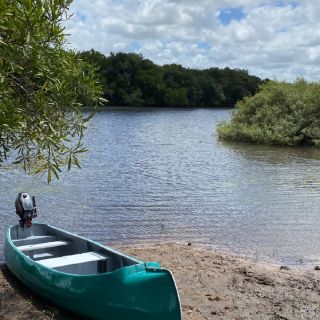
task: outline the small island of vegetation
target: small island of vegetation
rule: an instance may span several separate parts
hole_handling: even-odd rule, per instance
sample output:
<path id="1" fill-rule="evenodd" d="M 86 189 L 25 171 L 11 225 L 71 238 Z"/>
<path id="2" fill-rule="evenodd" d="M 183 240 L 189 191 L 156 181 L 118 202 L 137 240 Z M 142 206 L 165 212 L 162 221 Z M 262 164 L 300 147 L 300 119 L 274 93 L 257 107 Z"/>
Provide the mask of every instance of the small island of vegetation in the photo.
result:
<path id="1" fill-rule="evenodd" d="M 320 108 L 319 104 L 320 96 L 320 83 L 309 83 L 302 79 L 298 79 L 293 83 L 270 81 L 262 86 L 260 91 L 254 96 L 245 98 L 237 104 L 237 109 L 229 123 L 222 123 L 218 129 L 218 134 L 221 139 L 233 141 L 241 141 L 261 144 L 278 145 L 305 145 L 320 146 Z"/>

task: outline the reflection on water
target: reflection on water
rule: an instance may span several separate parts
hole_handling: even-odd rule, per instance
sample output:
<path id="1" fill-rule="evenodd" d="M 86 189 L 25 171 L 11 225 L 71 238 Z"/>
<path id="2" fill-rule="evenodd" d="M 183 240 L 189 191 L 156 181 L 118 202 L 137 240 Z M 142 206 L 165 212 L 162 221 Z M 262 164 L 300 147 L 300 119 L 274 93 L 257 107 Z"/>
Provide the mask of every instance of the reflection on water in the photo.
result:
<path id="1" fill-rule="evenodd" d="M 48 186 L 42 178 L 28 177 L 16 170 L 2 171 L 0 175 L 0 193 L 1 239 L 2 244 L 7 224 L 15 224 L 17 217 L 14 212 L 14 200 L 17 193 L 24 190 L 36 195 L 41 220 L 102 242 L 177 241 L 186 241 L 207 245 L 269 261 L 294 264 L 320 262 L 320 253 L 318 247 L 320 240 L 320 174 L 319 169 L 320 151 L 316 149 L 268 147 L 218 141 L 215 132 L 216 123 L 229 118 L 229 112 L 225 110 L 122 109 L 118 111 L 110 110 L 100 113 L 92 120 L 87 136 L 87 146 L 91 151 L 82 160 L 83 170 L 74 170 Z"/>

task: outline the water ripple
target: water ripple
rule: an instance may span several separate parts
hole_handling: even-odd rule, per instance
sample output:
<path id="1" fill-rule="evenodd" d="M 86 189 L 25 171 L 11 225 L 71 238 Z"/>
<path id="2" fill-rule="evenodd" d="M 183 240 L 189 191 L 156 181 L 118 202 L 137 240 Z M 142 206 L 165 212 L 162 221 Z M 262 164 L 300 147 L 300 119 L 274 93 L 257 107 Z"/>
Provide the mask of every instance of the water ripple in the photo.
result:
<path id="1" fill-rule="evenodd" d="M 89 151 L 82 160 L 82 170 L 75 170 L 65 174 L 60 181 L 47 185 L 44 178 L 27 177 L 16 169 L 2 170 L 0 176 L 0 215 L 2 219 L 0 245 L 3 244 L 7 224 L 14 224 L 17 220 L 14 210 L 14 198 L 19 191 L 24 190 L 36 195 L 41 220 L 102 242 L 131 243 L 141 241 L 184 241 L 193 242 L 265 260 L 291 264 L 319 262 L 320 257 L 318 253 L 320 218 L 320 174 L 319 169 L 320 153 L 318 149 L 302 148 L 283 148 L 219 142 L 214 131 L 217 123 L 230 117 L 229 112 L 224 110 L 124 109 L 106 111 L 93 118 L 86 136 L 86 144 Z"/>

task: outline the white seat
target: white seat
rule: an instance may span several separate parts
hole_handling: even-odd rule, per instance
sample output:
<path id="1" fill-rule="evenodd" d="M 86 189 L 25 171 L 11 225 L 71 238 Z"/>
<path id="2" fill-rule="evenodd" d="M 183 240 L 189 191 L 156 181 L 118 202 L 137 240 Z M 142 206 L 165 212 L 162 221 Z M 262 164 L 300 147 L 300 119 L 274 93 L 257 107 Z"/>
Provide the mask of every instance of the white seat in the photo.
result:
<path id="1" fill-rule="evenodd" d="M 37 260 L 41 259 L 42 261 L 42 259 L 53 258 L 54 256 L 53 254 L 44 252 L 44 253 L 33 254 L 33 257 L 31 254 L 31 258 L 33 258 L 33 260 Z"/>
<path id="2" fill-rule="evenodd" d="M 51 236 L 46 235 L 44 236 L 30 236 L 25 238 L 19 239 L 13 239 L 11 240 L 15 243 L 17 243 L 21 241 L 27 241 L 31 240 L 30 241 L 38 239 L 42 239 L 45 240 L 49 238 L 49 239 L 54 236 Z"/>
<path id="3" fill-rule="evenodd" d="M 18 249 L 23 252 L 28 251 L 38 250 L 42 249 L 51 248 L 68 245 L 70 243 L 67 241 L 53 241 L 51 242 L 47 242 L 35 244 L 25 245 L 21 246 L 17 246 Z"/>
<path id="4" fill-rule="evenodd" d="M 92 251 L 93 252 L 89 252 L 71 255 L 64 256 L 60 257 L 41 260 L 37 261 L 40 264 L 49 268 L 56 268 L 65 266 L 70 265 L 79 264 L 87 262 L 106 260 L 108 256 L 101 253 Z"/>
<path id="5" fill-rule="evenodd" d="M 16 239 L 12 240 L 16 247 L 17 246 L 27 245 L 34 244 L 48 242 L 56 241 L 57 239 L 57 237 L 53 235 L 49 236 L 48 235 L 44 236 L 31 236 L 26 238 L 20 239 Z"/>

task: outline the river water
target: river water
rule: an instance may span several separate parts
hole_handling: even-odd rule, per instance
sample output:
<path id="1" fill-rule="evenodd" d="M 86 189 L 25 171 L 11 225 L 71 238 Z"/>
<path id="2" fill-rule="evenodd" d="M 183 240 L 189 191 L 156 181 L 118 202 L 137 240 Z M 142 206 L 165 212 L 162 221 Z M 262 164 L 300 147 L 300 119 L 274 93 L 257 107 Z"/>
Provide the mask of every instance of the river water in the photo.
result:
<path id="1" fill-rule="evenodd" d="M 43 177 L 29 177 L 17 169 L 0 170 L 0 211 L 1 227 L 0 246 L 2 247 L 7 226 L 17 222 L 14 207 L 14 199 L 19 191 L 24 190 L 36 196 L 40 221 L 50 223 L 68 230 L 104 243 L 129 243 L 169 241 L 191 242 L 269 262 L 303 266 L 320 263 L 320 150 L 309 148 L 288 148 L 260 146 L 235 143 L 224 143 L 218 140 L 215 131 L 219 122 L 230 118 L 230 112 L 224 109 L 216 110 L 201 109 L 191 110 L 163 109 L 123 109 L 116 110 L 111 109 L 98 113 L 91 121 L 86 136 L 86 145 L 90 150 L 81 160 L 82 170 L 75 169 L 48 185 Z"/>

